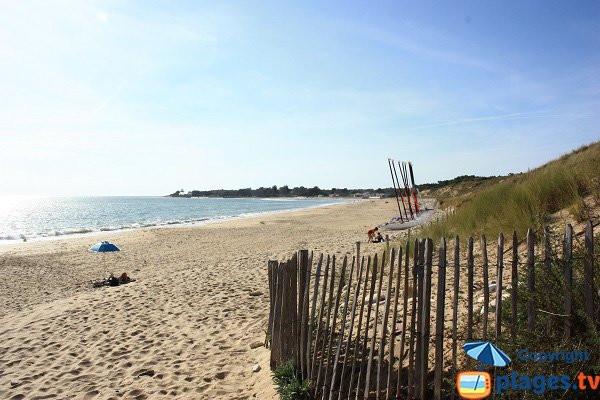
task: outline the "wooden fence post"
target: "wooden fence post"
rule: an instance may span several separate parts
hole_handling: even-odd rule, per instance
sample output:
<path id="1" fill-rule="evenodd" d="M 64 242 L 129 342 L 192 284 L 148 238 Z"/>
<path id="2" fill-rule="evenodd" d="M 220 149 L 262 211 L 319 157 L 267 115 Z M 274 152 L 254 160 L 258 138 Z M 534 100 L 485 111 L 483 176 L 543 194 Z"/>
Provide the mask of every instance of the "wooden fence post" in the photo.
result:
<path id="1" fill-rule="evenodd" d="M 543 275 L 545 284 L 543 285 L 548 288 L 551 281 L 552 269 L 551 241 L 549 227 L 545 225 L 544 230 L 544 273 Z M 553 323 L 550 312 L 552 312 L 551 299 L 551 294 L 549 290 L 545 290 L 545 305 L 546 311 L 545 315 L 546 323 L 546 328 L 548 332 L 552 332 L 553 327 Z"/>
<path id="2" fill-rule="evenodd" d="M 501 334 L 502 305 L 502 296 L 503 274 L 504 264 L 503 260 L 504 252 L 504 236 L 501 232 L 498 239 L 497 262 L 497 278 L 496 299 L 495 322 L 495 337 L 497 341 Z"/>
<path id="3" fill-rule="evenodd" d="M 420 389 L 422 365 L 423 362 L 422 357 L 422 349 L 423 335 L 422 328 L 423 324 L 424 282 L 424 266 L 425 244 L 426 240 L 422 239 L 419 244 L 419 256 L 417 274 L 417 293 L 416 334 L 415 362 L 414 367 L 415 386 L 415 395 L 418 400 L 420 397 Z"/>
<path id="4" fill-rule="evenodd" d="M 595 330 L 594 319 L 594 253 L 593 230 L 592 221 L 588 221 L 585 230 L 585 246 L 584 269 L 584 302 L 585 312 L 587 316 L 587 332 L 591 335 Z"/>
<path id="5" fill-rule="evenodd" d="M 467 339 L 470 340 L 473 338 L 473 312 L 474 278 L 474 266 L 473 243 L 473 238 L 469 236 L 468 247 L 467 272 L 468 272 L 468 285 L 467 289 L 468 291 L 467 322 Z"/>
<path id="6" fill-rule="evenodd" d="M 273 323 L 274 313 L 276 298 L 275 294 L 276 286 L 276 278 L 277 268 L 278 262 L 273 260 L 269 260 L 267 265 L 268 269 L 269 293 L 270 301 L 269 316 L 267 328 L 267 332 L 265 340 L 265 347 L 269 348 L 272 340 L 273 332 Z"/>
<path id="7" fill-rule="evenodd" d="M 308 250 L 299 250 L 298 255 L 298 285 L 299 289 L 298 292 L 299 298 L 298 305 L 299 327 L 298 331 L 300 335 L 298 342 L 299 346 L 298 352 L 299 364 L 302 379 L 305 379 L 307 375 L 305 352 L 306 352 L 306 337 L 308 314 L 309 291 L 310 283 L 309 256 Z"/>
<path id="8" fill-rule="evenodd" d="M 280 264 L 276 261 L 269 261 L 269 267 L 272 268 L 273 280 L 273 299 L 274 297 L 273 306 L 273 315 L 271 329 L 271 351 L 270 366 L 272 370 L 277 367 L 280 359 L 280 351 L 281 347 L 280 338 L 280 318 L 281 312 L 282 288 Z"/>
<path id="9" fill-rule="evenodd" d="M 321 253 L 319 257 L 315 274 L 315 281 L 313 290 L 313 294 L 311 310 L 310 315 L 310 322 L 308 327 L 307 338 L 306 364 L 307 372 L 307 379 L 312 380 L 312 353 L 316 348 L 313 351 L 312 340 L 313 334 L 315 326 L 316 309 L 319 285 L 320 281 L 322 265 L 323 261 L 323 254 Z"/>
<path id="10" fill-rule="evenodd" d="M 319 357 L 319 339 L 323 340 L 321 337 L 322 333 L 323 317 L 326 294 L 327 294 L 329 275 L 330 264 L 331 260 L 328 254 L 325 268 L 323 280 L 323 284 L 319 307 L 318 320 L 314 346 L 313 356 L 311 364 L 311 382 L 316 382 L 320 373 L 320 366 L 317 365 L 317 360 L 323 357 Z M 315 383 L 314 387 L 318 387 Z"/>
<path id="11" fill-rule="evenodd" d="M 379 266 L 377 254 L 373 257 L 372 272 L 369 299 L 367 306 L 367 313 L 366 320 L 364 328 L 365 329 L 364 334 L 362 346 L 362 350 L 366 350 L 369 337 L 369 328 L 371 315 L 372 311 L 372 307 L 373 299 L 375 291 L 375 287 L 377 280 L 377 274 Z M 365 358 L 361 357 L 361 369 L 360 369 L 356 386 L 356 400 L 358 400 L 360 395 L 360 390 L 364 368 L 363 369 L 364 359 Z"/>
<path id="12" fill-rule="evenodd" d="M 564 269 L 564 313 L 568 316 L 564 321 L 564 339 L 567 340 L 571 338 L 572 314 L 572 256 L 573 234 L 573 228 L 571 224 L 568 224 L 566 228 L 563 247 Z"/>
<path id="13" fill-rule="evenodd" d="M 321 386 L 321 376 L 323 371 L 323 367 L 327 368 L 328 358 L 326 356 L 327 344 L 331 335 L 330 326 L 331 328 L 331 313 L 333 306 L 335 286 L 336 270 L 336 255 L 332 256 L 330 278 L 329 292 L 327 304 L 327 310 L 323 332 L 321 351 L 319 359 L 319 365 L 317 373 L 317 380 L 315 386 L 315 390 L 318 390 Z"/>
<path id="14" fill-rule="evenodd" d="M 391 382 L 395 355 L 395 344 L 396 328 L 398 312 L 399 297 L 401 280 L 403 255 L 403 248 L 399 246 L 398 253 L 398 260 L 396 278 L 393 309 L 391 326 L 392 330 L 390 334 L 390 345 L 389 356 L 388 373 L 386 383 L 387 390 L 386 391 L 386 400 L 391 400 L 392 389 L 391 391 L 392 383 Z M 402 368 L 401 362 L 399 359 L 399 370 Z M 401 332 L 404 336 L 404 331 Z M 401 359 L 401 354 L 398 358 Z"/>
<path id="15" fill-rule="evenodd" d="M 362 322 L 364 313 L 364 308 L 366 303 L 367 289 L 369 285 L 369 277 L 372 273 L 371 268 L 371 257 L 369 256 L 367 260 L 366 274 L 365 279 L 363 290 L 361 305 L 359 313 L 359 319 L 357 325 L 357 329 L 353 353 L 352 362 L 351 379 L 349 387 L 348 399 L 351 399 L 352 391 L 353 389 L 358 387 L 357 382 L 355 385 L 354 379 L 356 375 L 355 370 L 357 363 L 356 361 L 361 337 Z M 358 398 L 358 389 L 356 395 Z M 361 361 L 361 369 L 362 367 L 362 359 Z"/>
<path id="16" fill-rule="evenodd" d="M 527 230 L 527 261 L 528 283 L 528 299 L 527 303 L 528 321 L 527 329 L 529 334 L 532 335 L 535 329 L 535 302 L 534 298 L 535 290 L 535 257 L 534 253 L 535 249 L 535 239 L 534 232 L 530 229 Z"/>
<path id="17" fill-rule="evenodd" d="M 333 314 L 330 326 L 329 334 L 329 338 L 327 346 L 325 359 L 327 363 L 325 369 L 325 375 L 323 385 L 323 391 L 322 398 L 327 400 L 328 389 L 332 389 L 333 383 L 328 387 L 329 372 L 332 368 L 331 358 L 331 354 L 333 346 L 333 339 L 335 335 L 335 331 L 337 326 L 337 320 L 338 312 L 341 296 L 346 280 L 345 278 L 347 265 L 347 256 L 344 256 L 341 269 L 337 291 L 333 308 Z M 341 338 L 339 338 L 337 343 L 341 343 Z M 343 330 L 343 323 L 342 328 Z"/>
<path id="18" fill-rule="evenodd" d="M 426 399 L 429 365 L 429 346 L 431 322 L 431 296 L 432 276 L 433 244 L 432 240 L 428 238 L 425 242 L 425 263 L 423 289 L 423 306 L 422 329 L 421 366 L 421 371 L 420 376 L 421 380 L 420 385 L 420 399 Z"/>
<path id="19" fill-rule="evenodd" d="M 408 377 L 407 387 L 408 399 L 412 399 L 414 394 L 415 368 L 415 345 L 416 345 L 415 341 L 417 337 L 416 327 L 418 326 L 417 321 L 417 311 L 418 293 L 419 257 L 420 247 L 418 239 L 415 239 L 415 246 L 413 260 L 413 292 L 411 308 L 410 331 L 409 354 Z"/>
<path id="20" fill-rule="evenodd" d="M 443 344 L 444 340 L 444 327 L 445 305 L 446 267 L 446 243 L 445 239 L 442 239 L 439 250 L 439 259 L 437 293 L 436 316 L 435 359 L 435 371 L 434 394 L 434 400 L 441 400 L 442 390 L 441 392 L 444 356 L 443 352 L 444 348 Z"/>
<path id="21" fill-rule="evenodd" d="M 519 256 L 518 251 L 518 239 L 516 229 L 513 232 L 513 241 L 512 248 L 513 246 L 512 257 L 511 282 L 511 336 L 514 340 L 516 338 L 517 330 L 517 313 L 518 291 L 518 260 Z"/>
<path id="22" fill-rule="evenodd" d="M 381 268 L 379 272 L 378 283 L 377 296 L 375 306 L 375 312 L 373 326 L 373 333 L 371 337 L 371 341 L 369 345 L 369 351 L 367 363 L 367 369 L 365 375 L 365 382 L 364 399 L 369 399 L 371 376 L 371 372 L 377 336 L 378 330 L 378 326 L 379 306 L 381 302 L 381 295 L 385 263 L 385 258 L 386 254 L 385 253 L 381 259 Z"/>
<path id="23" fill-rule="evenodd" d="M 289 359 L 292 360 L 296 368 L 299 368 L 299 363 L 298 354 L 299 346 L 298 342 L 299 336 L 299 320 L 297 312 L 298 306 L 298 261 L 297 254 L 294 254 L 287 264 L 286 269 L 286 273 L 288 277 L 288 284 L 286 288 L 289 291 L 286 297 L 288 304 L 284 311 L 289 317 L 289 323 L 286 322 L 284 326 L 288 326 L 289 328 L 287 335 L 287 342 L 284 349 L 289 349 L 290 353 Z"/>
<path id="24" fill-rule="evenodd" d="M 362 242 L 358 241 L 356 243 L 356 252 L 357 252 L 356 256 L 357 264 L 361 258 L 360 257 L 360 249 L 361 243 Z M 357 275 L 358 273 L 358 267 L 357 269 Z M 358 274 L 357 276 L 357 281 L 358 279 Z"/>
<path id="25" fill-rule="evenodd" d="M 483 283 L 484 299 L 483 303 L 482 334 L 482 338 L 484 341 L 487 340 L 488 325 L 489 317 L 489 266 L 487 248 L 487 238 L 483 234 L 481 240 L 481 244 L 483 267 Z"/>
<path id="26" fill-rule="evenodd" d="M 457 351 L 458 329 L 457 322 L 458 324 L 458 308 L 459 292 L 460 270 L 460 240 L 458 234 L 455 238 L 454 257 L 454 279 L 453 305 L 452 328 L 452 373 L 453 381 L 457 373 Z M 453 384 L 452 386 L 451 399 L 455 399 L 455 389 Z"/>
<path id="27" fill-rule="evenodd" d="M 349 360 L 350 346 L 354 329 L 354 323 L 356 314 L 356 310 L 358 305 L 361 286 L 363 274 L 365 267 L 364 257 L 363 257 L 357 277 L 357 281 L 354 294 L 351 312 L 351 316 L 349 328 L 344 353 L 344 358 L 341 371 L 339 384 L 338 391 L 338 400 L 341 400 L 343 395 L 344 381 L 346 366 Z M 365 278 L 365 282 L 367 281 L 368 273 L 368 268 Z M 351 393 L 351 387 L 348 388 L 348 393 Z M 352 359 L 353 364 L 355 359 Z"/>
<path id="28" fill-rule="evenodd" d="M 392 288 L 394 272 L 394 265 L 396 257 L 394 248 L 391 248 L 390 255 L 390 265 L 386 298 L 384 311 L 381 328 L 381 336 L 377 361 L 378 361 L 376 377 L 376 399 L 379 400 L 381 391 L 381 372 L 384 361 L 386 342 L 388 331 L 388 326 L 387 324 L 389 316 L 390 303 L 392 292 Z M 393 362 L 392 357 L 390 355 L 388 367 L 388 372 Z M 400 247 L 398 251 L 400 258 L 400 264 L 401 262 L 401 256 L 402 248 Z M 390 341 L 390 352 L 393 345 L 393 338 Z"/>
<path id="29" fill-rule="evenodd" d="M 401 386 L 402 370 L 404 362 L 404 356 L 405 352 L 404 349 L 407 336 L 407 315 L 408 300 L 409 278 L 409 266 L 410 260 L 409 253 L 410 247 L 410 243 L 407 239 L 406 246 L 405 258 L 404 275 L 404 282 L 403 305 L 402 331 L 402 335 L 400 339 L 399 365 L 398 369 L 396 391 L 396 398 L 399 398 Z M 414 299 L 411 303 L 414 303 Z"/>

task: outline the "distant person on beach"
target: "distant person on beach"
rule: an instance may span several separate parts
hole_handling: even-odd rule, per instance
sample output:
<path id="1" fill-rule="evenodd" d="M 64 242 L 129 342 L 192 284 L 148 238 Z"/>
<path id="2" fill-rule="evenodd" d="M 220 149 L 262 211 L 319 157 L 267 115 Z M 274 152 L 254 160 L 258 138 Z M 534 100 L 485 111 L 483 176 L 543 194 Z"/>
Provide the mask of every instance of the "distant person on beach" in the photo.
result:
<path id="1" fill-rule="evenodd" d="M 374 241 L 376 237 L 375 233 L 378 232 L 378 228 L 376 227 L 367 232 L 368 236 L 368 242 L 374 242 Z"/>
<path id="2" fill-rule="evenodd" d="M 111 273 L 111 274 L 107 281 L 109 286 L 118 286 L 119 284 L 119 279 L 113 275 L 115 274 L 113 273 Z"/>
<path id="3" fill-rule="evenodd" d="M 380 232 L 378 232 L 376 236 L 373 240 L 373 243 L 379 243 L 384 241 L 384 239 Z"/>
<path id="4" fill-rule="evenodd" d="M 133 280 L 126 274 L 128 273 L 123 272 L 121 276 L 119 278 L 119 283 L 121 284 L 125 284 L 130 282 Z"/>

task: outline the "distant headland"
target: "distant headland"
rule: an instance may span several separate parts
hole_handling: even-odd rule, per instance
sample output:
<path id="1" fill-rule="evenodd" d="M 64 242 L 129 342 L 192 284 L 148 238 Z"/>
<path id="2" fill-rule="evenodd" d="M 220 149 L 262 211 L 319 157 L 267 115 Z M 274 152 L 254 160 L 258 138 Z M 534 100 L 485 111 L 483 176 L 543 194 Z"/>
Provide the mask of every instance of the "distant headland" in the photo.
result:
<path id="1" fill-rule="evenodd" d="M 317 186 L 307 188 L 303 186 L 295 187 L 291 188 L 286 185 L 279 187 L 275 185 L 269 187 L 260 187 L 256 189 L 249 188 L 233 189 L 201 190 L 196 190 L 186 191 L 182 188 L 167 196 L 171 197 L 187 198 L 196 197 L 244 198 L 256 197 L 261 198 L 294 197 L 353 197 L 358 198 L 381 197 L 395 197 L 394 188 L 390 187 L 386 188 L 358 188 L 354 189 L 342 188 L 321 189 Z M 465 181 L 483 181 L 493 177 L 482 177 L 471 175 L 463 175 L 450 180 L 445 180 L 434 183 L 430 183 L 418 185 L 420 190 L 435 189 L 440 187 Z"/>

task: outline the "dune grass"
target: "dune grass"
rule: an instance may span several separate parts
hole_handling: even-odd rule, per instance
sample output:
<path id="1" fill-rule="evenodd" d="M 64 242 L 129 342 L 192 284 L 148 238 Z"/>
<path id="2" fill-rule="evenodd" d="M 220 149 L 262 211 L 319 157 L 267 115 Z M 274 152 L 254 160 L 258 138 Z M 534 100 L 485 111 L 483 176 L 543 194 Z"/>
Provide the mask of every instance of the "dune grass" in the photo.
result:
<path id="1" fill-rule="evenodd" d="M 461 198 L 454 214 L 442 221 L 425 228 L 422 235 L 434 238 L 449 237 L 456 235 L 478 235 L 485 234 L 491 237 L 501 232 L 508 236 L 515 229 L 520 236 L 524 235 L 528 228 L 538 228 L 548 221 L 550 215 L 564 209 L 568 209 L 580 220 L 588 217 L 583 199 L 590 195 L 600 199 L 600 142 L 579 149 L 532 171 L 522 174 L 507 177 Z"/>

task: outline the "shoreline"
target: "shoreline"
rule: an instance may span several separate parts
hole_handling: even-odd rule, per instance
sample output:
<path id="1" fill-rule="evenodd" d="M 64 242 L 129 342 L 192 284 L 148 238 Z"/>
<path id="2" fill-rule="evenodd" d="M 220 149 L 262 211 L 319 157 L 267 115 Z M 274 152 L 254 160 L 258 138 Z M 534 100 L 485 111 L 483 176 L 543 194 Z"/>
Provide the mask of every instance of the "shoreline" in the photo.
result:
<path id="1" fill-rule="evenodd" d="M 249 345 L 263 341 L 269 306 L 267 260 L 274 259 L 282 261 L 301 248 L 340 257 L 356 255 L 355 241 L 362 241 L 361 255 L 382 251 L 382 244 L 366 243 L 366 231 L 394 215 L 395 203 L 383 199 L 339 204 L 187 227 L 157 228 L 116 233 L 112 238 L 123 251 L 104 254 L 87 252 L 92 240 L 86 237 L 26 243 L 0 247 L 0 265 L 9 283 L 0 290 L 0 299 L 4 305 L 0 311 L 0 357 L 5 365 L 0 373 L 0 398 L 48 396 L 98 399 L 155 397 L 169 394 L 178 398 L 211 399 L 276 399 L 269 368 L 269 350 Z M 88 282 L 107 276 L 111 272 L 126 272 L 137 281 L 126 285 L 93 289 Z M 257 364 L 261 372 L 252 372 Z"/>
<path id="2" fill-rule="evenodd" d="M 203 226 L 208 224 L 212 224 L 270 215 L 281 213 L 294 212 L 316 208 L 350 203 L 364 201 L 368 201 L 365 199 L 341 199 L 332 203 L 326 203 L 305 207 L 279 210 L 263 211 L 247 213 L 243 213 L 239 215 L 208 217 L 190 221 L 174 222 L 170 223 L 168 222 L 152 224 L 147 224 L 137 227 L 123 227 L 112 229 L 106 229 L 94 230 L 87 232 L 78 232 L 49 236 L 40 236 L 23 239 L 4 239 L 0 240 L 0 250 L 3 246 L 52 241 L 66 239 L 73 239 L 87 237 L 101 236 L 148 229 L 161 229 L 165 228 L 170 229 L 174 228 L 193 227 Z M 293 201 L 298 198 L 288 198 L 291 199 L 282 201 Z M 270 198 L 260 199 L 263 200 L 270 200 Z"/>

